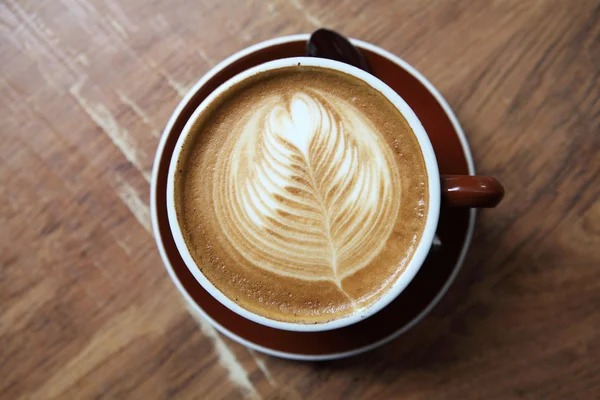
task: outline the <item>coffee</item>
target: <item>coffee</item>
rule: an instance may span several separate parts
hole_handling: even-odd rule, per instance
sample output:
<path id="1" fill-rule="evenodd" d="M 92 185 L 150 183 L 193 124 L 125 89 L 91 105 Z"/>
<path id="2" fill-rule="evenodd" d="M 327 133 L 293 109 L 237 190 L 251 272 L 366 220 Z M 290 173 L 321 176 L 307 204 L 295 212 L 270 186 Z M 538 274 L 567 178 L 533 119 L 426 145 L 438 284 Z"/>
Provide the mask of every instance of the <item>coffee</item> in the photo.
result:
<path id="1" fill-rule="evenodd" d="M 422 235 L 428 206 L 427 171 L 418 142 L 405 118 L 385 96 L 362 81 L 344 73 L 320 67 L 297 66 L 262 72 L 234 85 L 203 111 L 185 142 L 179 157 L 175 177 L 175 208 L 184 239 L 191 255 L 206 278 L 227 297 L 249 311 L 275 320 L 297 323 L 322 323 L 350 315 L 373 304 L 391 288 L 410 261 Z"/>

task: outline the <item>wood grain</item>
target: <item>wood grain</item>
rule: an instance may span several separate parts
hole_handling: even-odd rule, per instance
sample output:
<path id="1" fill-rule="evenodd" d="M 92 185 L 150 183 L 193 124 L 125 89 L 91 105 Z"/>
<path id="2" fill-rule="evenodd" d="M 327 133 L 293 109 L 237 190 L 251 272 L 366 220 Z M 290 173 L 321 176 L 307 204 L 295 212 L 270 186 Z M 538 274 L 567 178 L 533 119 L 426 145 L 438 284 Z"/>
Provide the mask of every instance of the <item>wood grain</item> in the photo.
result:
<path id="1" fill-rule="evenodd" d="M 600 398 L 600 80 L 600 3 L 596 1 L 435 1 L 356 1 L 324 2 L 313 0 L 143 2 L 139 0 L 6 0 L 0 3 L 0 298 L 0 398 L 64 399 L 109 398 L 280 398 L 589 399 Z M 468 135 L 479 172 L 499 177 L 508 193 L 500 208 L 481 212 L 472 249 L 456 283 L 431 316 L 391 345 L 357 358 L 325 363 L 290 362 L 258 354 L 222 337 L 206 324 L 199 327 L 187 313 L 162 265 L 150 231 L 148 198 L 151 167 L 160 132 L 182 95 L 209 68 L 240 48 L 275 36 L 310 31 L 323 25 L 384 47 L 409 61 L 437 86 L 455 110 Z"/>

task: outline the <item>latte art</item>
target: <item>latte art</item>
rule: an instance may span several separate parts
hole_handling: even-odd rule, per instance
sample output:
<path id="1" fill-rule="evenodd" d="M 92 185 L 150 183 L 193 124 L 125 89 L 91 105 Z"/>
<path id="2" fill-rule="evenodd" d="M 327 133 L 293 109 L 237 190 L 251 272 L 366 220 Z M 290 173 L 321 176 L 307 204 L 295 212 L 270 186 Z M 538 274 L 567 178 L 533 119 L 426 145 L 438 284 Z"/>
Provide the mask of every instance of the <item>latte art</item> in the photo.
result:
<path id="1" fill-rule="evenodd" d="M 379 92 L 353 76 L 321 67 L 293 66 L 257 74 L 231 87 L 203 109 L 192 127 L 178 159 L 175 181 L 175 209 L 186 247 L 203 276 L 230 301 L 249 311 L 275 320 L 311 324 L 338 319 L 369 307 L 389 291 L 410 262 L 423 231 L 428 203 L 427 173 L 418 142 L 409 125 L 397 108 Z"/>
<path id="2" fill-rule="evenodd" d="M 265 99 L 235 126 L 232 136 L 236 142 L 228 149 L 229 155 L 221 154 L 216 165 L 213 192 L 216 215 L 228 240 L 243 257 L 253 264 L 274 273 L 306 280 L 331 280 L 341 288 L 341 280 L 365 266 L 378 254 L 390 235 L 398 212 L 400 195 L 399 172 L 391 152 L 374 126 L 350 102 L 316 90 L 308 90 L 285 96 L 275 95 Z"/>

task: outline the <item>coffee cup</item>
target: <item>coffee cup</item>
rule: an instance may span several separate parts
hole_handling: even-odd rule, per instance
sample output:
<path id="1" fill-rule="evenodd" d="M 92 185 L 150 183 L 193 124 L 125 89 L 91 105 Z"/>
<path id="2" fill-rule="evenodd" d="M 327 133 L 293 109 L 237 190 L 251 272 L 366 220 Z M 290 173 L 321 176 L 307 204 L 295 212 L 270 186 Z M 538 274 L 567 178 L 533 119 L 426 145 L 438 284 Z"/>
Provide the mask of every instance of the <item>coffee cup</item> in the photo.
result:
<path id="1" fill-rule="evenodd" d="M 441 206 L 470 207 L 487 207 L 496 205 L 502 197 L 503 191 L 501 185 L 494 179 L 489 177 L 455 176 L 440 177 L 436 160 L 430 141 L 420 121 L 402 98 L 384 83 L 372 75 L 351 66 L 331 60 L 302 57 L 272 61 L 247 70 L 225 82 L 212 93 L 196 110 L 186 125 L 176 145 L 169 170 L 167 189 L 167 206 L 170 226 L 178 249 L 186 265 L 203 288 L 216 299 L 232 311 L 250 320 L 273 328 L 296 331 L 321 331 L 339 328 L 356 323 L 376 313 L 385 307 L 403 291 L 419 270 L 431 248 L 434 238 Z M 381 94 L 403 117 L 416 141 L 419 153 L 422 157 L 425 172 L 424 177 L 427 189 L 423 203 L 422 229 L 415 243 L 408 260 L 394 280 L 376 300 L 364 307 L 358 307 L 350 313 L 337 318 L 312 323 L 287 321 L 270 317 L 251 310 L 239 304 L 231 293 L 225 294 L 205 275 L 203 263 L 193 256 L 193 249 L 185 235 L 177 209 L 177 194 L 176 176 L 183 168 L 179 162 L 183 152 L 188 151 L 187 139 L 194 134 L 198 125 L 209 111 L 231 91 L 241 84 L 256 77 L 286 68 L 292 68 L 297 66 L 332 71 L 349 76 Z"/>

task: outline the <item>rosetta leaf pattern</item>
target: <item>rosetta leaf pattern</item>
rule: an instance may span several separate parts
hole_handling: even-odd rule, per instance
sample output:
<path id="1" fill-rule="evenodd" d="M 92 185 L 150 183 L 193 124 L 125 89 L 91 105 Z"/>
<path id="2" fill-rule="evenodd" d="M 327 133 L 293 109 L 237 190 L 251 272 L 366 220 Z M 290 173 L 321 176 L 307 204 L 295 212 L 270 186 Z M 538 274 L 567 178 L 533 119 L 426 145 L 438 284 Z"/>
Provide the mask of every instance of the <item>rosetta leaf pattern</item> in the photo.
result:
<path id="1" fill-rule="evenodd" d="M 242 257 L 256 266 L 275 273 L 306 280 L 331 280 L 340 286 L 343 279 L 367 265 L 381 250 L 391 233 L 397 216 L 400 194 L 399 175 L 391 152 L 373 125 L 348 102 L 314 91 L 307 91 L 287 97 L 274 99 L 257 107 L 255 114 L 243 120 L 238 140 L 222 169 L 215 176 L 215 202 L 219 221 L 228 240 Z"/>

